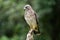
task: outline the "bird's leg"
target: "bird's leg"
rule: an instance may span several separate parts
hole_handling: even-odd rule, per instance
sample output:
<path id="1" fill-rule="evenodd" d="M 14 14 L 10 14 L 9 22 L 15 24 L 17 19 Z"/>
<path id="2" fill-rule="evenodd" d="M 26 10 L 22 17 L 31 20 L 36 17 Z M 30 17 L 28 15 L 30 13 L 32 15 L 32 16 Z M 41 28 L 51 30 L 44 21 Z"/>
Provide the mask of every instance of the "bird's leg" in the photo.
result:
<path id="1" fill-rule="evenodd" d="M 30 30 L 34 29 L 33 28 L 32 24 L 31 26 L 30 24 Z"/>
<path id="2" fill-rule="evenodd" d="M 33 26 L 33 30 L 38 31 L 38 27 L 37 26 Z"/>

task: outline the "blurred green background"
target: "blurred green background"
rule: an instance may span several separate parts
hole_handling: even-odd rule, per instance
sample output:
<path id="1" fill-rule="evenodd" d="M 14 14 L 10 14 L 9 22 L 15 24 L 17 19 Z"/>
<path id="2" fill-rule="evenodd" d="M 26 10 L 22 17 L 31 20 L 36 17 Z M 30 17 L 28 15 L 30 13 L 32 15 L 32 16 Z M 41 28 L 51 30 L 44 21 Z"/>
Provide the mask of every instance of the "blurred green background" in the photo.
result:
<path id="1" fill-rule="evenodd" d="M 39 20 L 38 18 L 40 27 L 41 35 L 39 36 L 34 36 L 35 40 L 60 40 L 60 17 L 59 19 L 60 15 L 59 16 L 60 10 L 59 12 L 60 8 L 60 1 L 58 0 L 0 0 L 0 40 L 25 40 L 26 38 L 26 36 L 29 30 L 29 27 L 24 19 L 24 11 L 23 7 L 27 4 L 30 4 L 34 10 L 35 10 L 39 17 Z"/>

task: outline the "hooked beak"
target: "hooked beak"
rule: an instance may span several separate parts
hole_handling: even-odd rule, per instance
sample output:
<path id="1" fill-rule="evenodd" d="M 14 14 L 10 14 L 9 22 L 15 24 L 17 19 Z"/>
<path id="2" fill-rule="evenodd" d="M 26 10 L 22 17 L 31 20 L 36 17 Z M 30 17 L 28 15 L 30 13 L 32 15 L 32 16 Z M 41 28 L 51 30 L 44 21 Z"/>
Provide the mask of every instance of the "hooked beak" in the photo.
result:
<path id="1" fill-rule="evenodd" d="M 26 8 L 24 6 L 24 12 Z"/>

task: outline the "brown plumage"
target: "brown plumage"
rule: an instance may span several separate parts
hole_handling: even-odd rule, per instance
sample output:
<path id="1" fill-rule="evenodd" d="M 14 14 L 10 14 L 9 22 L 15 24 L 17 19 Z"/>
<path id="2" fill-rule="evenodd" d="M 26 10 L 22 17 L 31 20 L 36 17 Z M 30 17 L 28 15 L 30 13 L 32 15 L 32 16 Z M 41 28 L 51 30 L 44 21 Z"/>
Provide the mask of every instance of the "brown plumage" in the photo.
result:
<path id="1" fill-rule="evenodd" d="M 33 29 L 34 34 L 40 34 L 38 23 L 37 18 L 36 12 L 34 12 L 34 11 L 30 5 L 25 5 L 24 8 L 25 12 L 24 17 L 27 23 L 30 27 L 30 30 Z"/>

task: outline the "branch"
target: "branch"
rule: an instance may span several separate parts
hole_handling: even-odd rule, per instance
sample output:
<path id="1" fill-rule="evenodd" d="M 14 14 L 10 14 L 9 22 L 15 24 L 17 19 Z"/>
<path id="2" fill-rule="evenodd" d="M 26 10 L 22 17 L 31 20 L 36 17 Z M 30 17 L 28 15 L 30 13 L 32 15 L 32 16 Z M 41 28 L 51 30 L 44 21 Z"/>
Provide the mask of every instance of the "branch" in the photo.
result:
<path id="1" fill-rule="evenodd" d="M 34 40 L 33 34 L 33 30 L 32 29 L 28 32 L 26 40 Z"/>

